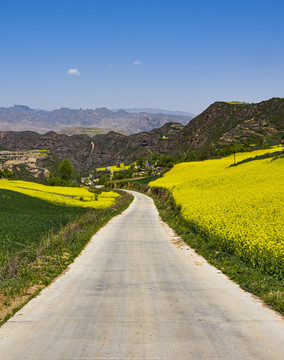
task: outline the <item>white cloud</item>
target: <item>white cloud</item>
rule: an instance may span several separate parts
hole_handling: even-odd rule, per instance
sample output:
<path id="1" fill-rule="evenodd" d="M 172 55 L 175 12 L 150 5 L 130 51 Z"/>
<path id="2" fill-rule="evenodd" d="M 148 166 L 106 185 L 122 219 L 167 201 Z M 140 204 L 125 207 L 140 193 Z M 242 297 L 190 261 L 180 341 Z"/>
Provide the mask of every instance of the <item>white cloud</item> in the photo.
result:
<path id="1" fill-rule="evenodd" d="M 141 63 L 141 61 L 137 60 L 132 63 L 135 65 L 140 65 Z"/>
<path id="2" fill-rule="evenodd" d="M 113 64 L 109 64 L 109 66 L 108 64 L 109 68 L 113 68 Z"/>
<path id="3" fill-rule="evenodd" d="M 75 75 L 79 76 L 80 74 L 79 70 L 75 68 L 73 69 L 69 69 L 67 72 L 67 74 L 71 75 Z"/>

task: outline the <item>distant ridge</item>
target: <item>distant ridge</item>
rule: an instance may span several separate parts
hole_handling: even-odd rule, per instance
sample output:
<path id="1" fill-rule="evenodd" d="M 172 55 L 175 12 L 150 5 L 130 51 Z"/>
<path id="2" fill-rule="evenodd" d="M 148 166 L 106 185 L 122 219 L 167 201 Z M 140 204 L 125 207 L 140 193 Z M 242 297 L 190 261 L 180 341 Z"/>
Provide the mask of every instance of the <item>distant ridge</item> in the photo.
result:
<path id="1" fill-rule="evenodd" d="M 186 116 L 195 117 L 196 115 L 189 112 L 179 111 L 175 111 L 162 109 L 156 108 L 124 108 L 120 109 L 113 109 L 111 110 L 116 112 L 119 111 L 125 111 L 131 113 L 147 113 L 160 114 L 158 113 L 169 115 L 177 115 Z"/>
<path id="2" fill-rule="evenodd" d="M 69 132 L 71 127 L 74 129 L 74 133 L 78 133 L 82 128 L 96 128 L 107 129 L 121 133 L 127 134 L 143 132 L 144 131 L 148 132 L 155 128 L 158 128 L 169 122 L 178 122 L 185 125 L 194 117 L 190 115 L 178 115 L 159 113 L 131 113 L 124 110 L 112 111 L 104 107 L 94 109 L 71 109 L 64 107 L 52 111 L 32 109 L 24 105 L 16 105 L 8 108 L 0 107 L 0 131 L 34 131 L 42 134 L 51 131 L 64 131 L 67 127 Z"/>

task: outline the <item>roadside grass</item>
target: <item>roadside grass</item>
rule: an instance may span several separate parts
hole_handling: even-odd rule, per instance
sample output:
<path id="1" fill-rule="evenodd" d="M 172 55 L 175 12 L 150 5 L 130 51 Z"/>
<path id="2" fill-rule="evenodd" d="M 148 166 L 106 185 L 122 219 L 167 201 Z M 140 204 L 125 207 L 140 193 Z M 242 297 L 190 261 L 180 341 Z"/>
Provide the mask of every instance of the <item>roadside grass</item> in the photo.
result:
<path id="1" fill-rule="evenodd" d="M 2 246 L 0 258 L 0 326 L 6 321 L 27 302 L 64 271 L 83 249 L 94 234 L 114 216 L 120 213 L 128 207 L 133 198 L 130 194 L 123 193 L 110 208 L 102 209 L 88 209 L 59 206 L 47 203 L 41 200 L 20 194 L 15 195 L 5 191 L 5 196 L 12 196 L 6 199 L 10 200 L 19 197 L 19 201 L 24 203 L 36 212 L 40 213 L 45 208 L 51 206 L 54 213 L 54 217 L 59 217 L 60 213 L 67 215 L 62 217 L 62 222 L 58 221 L 52 229 L 48 229 L 42 225 L 37 226 L 36 221 L 41 217 L 33 216 L 31 210 L 29 223 L 27 216 L 26 221 L 30 229 L 34 226 L 37 227 L 38 233 L 32 233 L 31 240 L 28 240 L 28 232 L 25 233 L 25 237 L 21 237 L 21 245 L 14 239 L 18 239 L 18 228 L 14 237 L 10 234 L 10 239 L 9 246 L 2 242 Z M 14 223 L 18 215 L 16 209 L 16 203 L 15 201 L 14 218 Z M 24 208 L 19 208 L 19 217 Z M 10 218 L 10 225 L 13 226 L 13 220 Z M 31 200 L 33 205 L 28 205 Z M 38 207 L 33 207 L 36 203 Z"/>
<path id="2" fill-rule="evenodd" d="M 152 197 L 157 207 L 162 220 L 168 224 L 183 240 L 186 243 L 194 249 L 211 264 L 220 270 L 231 279 L 240 285 L 241 288 L 257 296 L 273 309 L 284 315 L 284 279 L 276 275 L 268 274 L 257 267 L 253 267 L 243 261 L 232 253 L 220 249 L 212 239 L 197 231 L 195 227 L 188 221 L 181 216 L 181 207 L 177 205 L 171 193 L 163 188 L 150 188 L 146 185 L 135 183 L 122 183 L 116 185 L 116 187 L 132 189 L 146 194 Z"/>

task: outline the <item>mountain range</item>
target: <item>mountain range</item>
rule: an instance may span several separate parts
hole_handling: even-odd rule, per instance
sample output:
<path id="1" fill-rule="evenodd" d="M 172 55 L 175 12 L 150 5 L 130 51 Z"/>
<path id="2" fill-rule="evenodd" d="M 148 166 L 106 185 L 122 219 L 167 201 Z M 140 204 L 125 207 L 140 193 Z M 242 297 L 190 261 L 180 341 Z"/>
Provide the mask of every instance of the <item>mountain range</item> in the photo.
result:
<path id="1" fill-rule="evenodd" d="M 150 131 L 133 134 L 127 136 L 116 132 L 110 132 L 106 134 L 98 134 L 92 137 L 85 135 L 77 135 L 69 136 L 52 132 L 40 135 L 34 132 L 27 131 L 23 132 L 5 131 L 0 132 L 0 149 L 15 150 L 24 150 L 39 149 L 48 150 L 62 160 L 67 157 L 78 170 L 86 169 L 90 170 L 96 167 L 134 161 L 140 156 L 146 156 L 150 153 L 167 154 L 176 157 L 185 155 L 191 150 L 213 145 L 217 147 L 237 142 L 237 143 L 262 144 L 266 142 L 279 144 L 284 142 L 284 98 L 274 98 L 269 100 L 254 104 L 238 103 L 216 102 L 208 107 L 207 109 L 184 126 L 178 123 L 167 123 L 161 127 Z"/>
<path id="2" fill-rule="evenodd" d="M 51 131 L 59 131 L 64 132 L 67 127 L 67 134 L 79 133 L 77 127 L 84 128 L 101 128 L 105 130 L 111 130 L 125 134 L 138 133 L 142 131 L 149 131 L 154 128 L 158 128 L 169 122 L 179 122 L 185 125 L 195 116 L 191 115 L 181 115 L 157 113 L 131 113 L 124 110 L 112 111 L 104 107 L 93 110 L 91 109 L 76 109 L 62 108 L 51 111 L 32 109 L 23 105 L 15 105 L 12 107 L 0 107 L 0 130 L 5 131 L 35 131 L 42 134 Z"/>
<path id="3" fill-rule="evenodd" d="M 146 113 L 159 114 L 174 115 L 189 116 L 193 118 L 195 115 L 191 113 L 183 111 L 174 111 L 162 109 L 152 108 L 123 108 L 121 109 L 112 109 L 112 111 L 116 111 L 123 110 L 132 113 Z"/>

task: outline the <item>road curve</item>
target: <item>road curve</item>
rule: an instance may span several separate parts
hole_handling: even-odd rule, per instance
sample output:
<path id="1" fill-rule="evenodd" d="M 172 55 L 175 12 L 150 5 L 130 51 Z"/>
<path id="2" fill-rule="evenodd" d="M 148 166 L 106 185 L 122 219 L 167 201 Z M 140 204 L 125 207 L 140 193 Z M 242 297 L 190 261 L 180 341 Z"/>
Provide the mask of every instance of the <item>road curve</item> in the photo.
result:
<path id="1" fill-rule="evenodd" d="M 28 359 L 49 360 L 102 360 L 106 359 L 149 360 L 167 359 L 172 360 L 214 360 L 218 359 L 231 360 L 284 360 L 284 321 L 279 315 L 263 306 L 261 302 L 242 290 L 175 237 L 172 231 L 160 221 L 157 211 L 151 199 L 141 194 L 135 193 L 135 200 L 125 212 L 113 219 L 93 237 L 88 246 L 70 267 L 68 271 L 23 308 L 0 329 L 0 360 L 24 360 Z"/>

